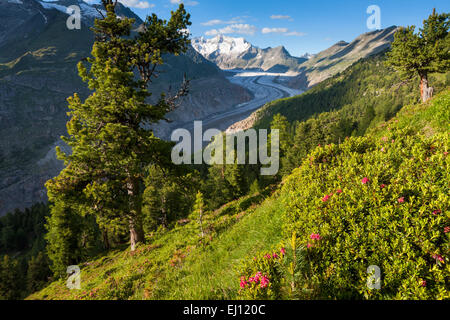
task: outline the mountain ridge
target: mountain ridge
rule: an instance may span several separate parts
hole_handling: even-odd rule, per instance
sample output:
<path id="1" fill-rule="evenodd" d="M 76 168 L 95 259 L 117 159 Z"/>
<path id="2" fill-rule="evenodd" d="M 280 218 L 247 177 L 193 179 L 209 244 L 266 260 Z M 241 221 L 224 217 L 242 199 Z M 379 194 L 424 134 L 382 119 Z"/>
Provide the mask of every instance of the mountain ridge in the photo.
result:
<path id="1" fill-rule="evenodd" d="M 262 49 L 251 44 L 243 38 L 235 38 L 222 35 L 218 35 L 210 40 L 203 37 L 193 39 L 192 44 L 195 50 L 204 56 L 208 60 L 217 64 L 222 69 L 229 70 L 235 69 L 258 70 L 268 72 L 285 72 L 296 69 L 299 65 L 307 60 L 307 58 L 293 57 L 284 46 L 279 46 L 274 48 L 270 47 Z"/>
<path id="2" fill-rule="evenodd" d="M 366 58 L 381 52 L 389 48 L 394 39 L 394 35 L 397 30 L 398 26 L 392 26 L 384 29 L 368 32 L 360 35 L 350 42 L 342 40 L 336 43 L 327 49 L 320 52 L 313 57 L 302 64 L 298 70 L 299 74 L 289 82 L 289 86 L 298 89 L 306 90 L 338 73 L 343 71 L 359 59 Z"/>

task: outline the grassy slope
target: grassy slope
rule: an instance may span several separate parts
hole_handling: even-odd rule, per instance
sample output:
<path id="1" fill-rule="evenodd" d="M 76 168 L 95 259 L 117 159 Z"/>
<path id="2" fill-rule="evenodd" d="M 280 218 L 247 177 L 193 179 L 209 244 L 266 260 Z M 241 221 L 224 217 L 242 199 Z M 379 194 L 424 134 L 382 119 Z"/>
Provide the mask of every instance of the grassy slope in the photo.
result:
<path id="1" fill-rule="evenodd" d="M 29 299 L 82 299 L 99 298 L 142 299 L 146 298 L 165 299 L 173 299 L 234 298 L 236 293 L 237 272 L 233 269 L 241 258 L 245 258 L 281 240 L 281 215 L 273 213 L 282 212 L 279 201 L 273 196 L 258 195 L 253 197 L 246 197 L 226 205 L 207 217 L 210 237 L 202 245 L 197 224 L 193 221 L 168 232 L 156 234 L 151 244 L 139 247 L 135 255 L 130 255 L 128 248 L 113 251 L 108 254 L 81 266 L 82 272 L 82 290 L 67 290 L 64 280 L 55 282 L 43 290 L 30 296 Z"/>
<path id="2" fill-rule="evenodd" d="M 278 191 L 271 195 L 262 201 L 263 196 L 247 197 L 229 204 L 209 216 L 210 225 L 213 229 L 212 238 L 204 245 L 200 244 L 196 225 L 192 221 L 169 232 L 155 235 L 152 244 L 141 246 L 136 254 L 132 256 L 126 249 L 114 251 L 82 266 L 82 290 L 67 290 L 64 281 L 54 282 L 43 290 L 30 296 L 28 299 L 207 299 L 236 298 L 239 274 L 236 269 L 241 260 L 250 257 L 258 251 L 269 248 L 283 240 L 281 235 L 283 208 L 278 196 Z M 369 134 L 375 136 L 381 136 L 386 133 L 388 127 L 412 127 L 420 133 L 430 136 L 438 132 L 450 132 L 450 92 L 448 88 L 429 103 L 404 107 L 395 118 L 374 128 Z"/>

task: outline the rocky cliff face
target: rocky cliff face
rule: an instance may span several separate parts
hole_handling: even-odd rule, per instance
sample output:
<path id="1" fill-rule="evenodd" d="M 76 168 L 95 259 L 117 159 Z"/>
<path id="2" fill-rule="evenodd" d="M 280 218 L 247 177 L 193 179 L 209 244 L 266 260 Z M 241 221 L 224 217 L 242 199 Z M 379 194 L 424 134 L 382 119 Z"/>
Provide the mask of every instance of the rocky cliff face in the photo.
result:
<path id="1" fill-rule="evenodd" d="M 65 134 L 68 108 L 66 98 L 77 92 L 84 98 L 89 94 L 85 84 L 78 77 L 76 65 L 79 61 L 89 55 L 94 38 L 88 26 L 93 19 L 83 20 L 81 30 L 67 30 L 66 21 L 68 16 L 60 6 L 64 7 L 76 3 L 87 5 L 76 0 L 63 0 L 49 3 L 54 7 L 42 5 L 38 0 L 0 0 L 0 210 L 0 216 L 14 209 L 28 207 L 37 202 L 46 200 L 45 182 L 57 175 L 62 168 L 62 164 L 55 157 L 54 147 L 61 143 L 60 136 Z M 251 98 L 247 91 L 229 82 L 218 68 L 191 48 L 187 53 L 178 57 L 165 56 L 166 64 L 161 67 L 164 72 L 151 89 L 157 97 L 160 91 L 176 90 L 185 75 L 192 80 L 191 94 L 180 102 L 180 108 L 169 115 L 174 122 L 169 125 L 162 123 L 155 129 L 164 137 L 170 136 L 170 128 L 176 127 L 177 123 L 189 121 L 195 117 L 226 110 Z M 127 7 L 119 6 L 119 13 L 136 18 Z M 82 7 L 82 12 L 87 10 L 94 15 L 95 9 Z"/>
<path id="2" fill-rule="evenodd" d="M 219 35 L 211 39 L 199 38 L 193 39 L 192 44 L 194 48 L 207 59 L 215 63 L 222 69 L 253 69 L 271 72 L 281 73 L 298 69 L 300 64 L 306 61 L 306 57 L 299 58 L 291 56 L 287 50 L 282 46 L 271 48 L 261 49 L 252 45 L 243 38 L 235 38 Z"/>

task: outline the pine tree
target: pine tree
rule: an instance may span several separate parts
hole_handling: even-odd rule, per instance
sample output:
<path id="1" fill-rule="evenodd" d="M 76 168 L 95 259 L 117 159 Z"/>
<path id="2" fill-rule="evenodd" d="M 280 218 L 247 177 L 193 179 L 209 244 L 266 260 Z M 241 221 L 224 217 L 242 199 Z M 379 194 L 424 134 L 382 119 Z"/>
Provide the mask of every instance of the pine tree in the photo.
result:
<path id="1" fill-rule="evenodd" d="M 271 130 L 275 129 L 279 130 L 279 153 L 281 168 L 279 174 L 282 176 L 289 174 L 291 169 L 289 165 L 287 155 L 291 147 L 290 144 L 292 139 L 290 132 L 290 124 L 285 116 L 279 114 L 275 114 L 271 122 L 270 126 Z"/>
<path id="2" fill-rule="evenodd" d="M 82 256 L 78 240 L 82 225 L 81 222 L 81 216 L 77 214 L 75 210 L 71 210 L 69 207 L 65 206 L 63 202 L 59 200 L 51 207 L 51 216 L 48 218 L 47 225 L 48 232 L 45 237 L 47 241 L 47 249 L 48 255 L 51 260 L 51 269 L 56 276 L 61 276 L 65 275 L 67 267 L 80 261 Z"/>
<path id="3" fill-rule="evenodd" d="M 230 187 L 230 192 L 232 195 L 232 199 L 236 199 L 244 195 L 248 189 L 245 174 L 245 166 L 237 163 L 237 157 L 233 164 L 226 164 L 224 174 L 227 182 Z"/>
<path id="4" fill-rule="evenodd" d="M 450 37 L 448 32 L 450 24 L 449 20 L 450 14 L 438 14 L 434 11 L 424 23 L 423 28 L 417 33 L 415 33 L 415 26 L 403 27 L 396 32 L 391 52 L 388 53 L 388 59 L 387 64 L 400 71 L 405 78 L 411 79 L 418 74 L 420 78 L 420 89 L 422 101 L 425 102 L 431 98 L 433 94 L 433 88 L 429 86 L 428 75 L 435 72 L 444 73 L 450 70 Z"/>
<path id="5" fill-rule="evenodd" d="M 151 94 L 148 87 L 155 75 L 156 66 L 163 64 L 163 54 L 179 54 L 186 51 L 189 43 L 188 34 L 185 30 L 190 25 L 189 16 L 181 3 L 177 12 L 173 12 L 169 21 L 159 19 L 155 14 L 147 18 L 141 31 L 133 39 L 130 35 L 134 19 L 119 18 L 114 11 L 118 0 L 102 0 L 106 13 L 104 19 L 96 19 L 93 30 L 97 38 L 92 50 L 92 58 L 86 58 L 89 68 L 81 62 L 78 65 L 79 74 L 93 92 L 83 103 L 77 93 L 68 99 L 71 118 L 67 124 L 68 136 L 62 138 L 72 149 L 72 154 L 65 154 L 58 147 L 57 152 L 59 158 L 65 161 L 65 168 L 60 175 L 46 184 L 50 201 L 59 204 L 51 214 L 57 214 L 60 209 L 77 211 L 82 215 L 93 214 L 103 221 L 114 223 L 128 222 L 131 251 L 135 250 L 137 243 L 145 241 L 142 225 L 142 195 L 146 167 L 150 164 L 168 165 L 170 161 L 170 149 L 172 145 L 155 137 L 152 130 L 147 129 L 149 125 L 164 119 L 164 115 L 174 108 L 174 100 L 187 93 L 187 81 L 183 85 L 179 92 L 173 97 L 162 95 L 158 103 L 151 105 L 146 102 Z"/>
<path id="6" fill-rule="evenodd" d="M 209 209 L 212 210 L 216 209 L 225 203 L 233 199 L 233 190 L 225 176 L 226 169 L 226 165 L 222 164 L 220 165 L 216 164 L 208 167 L 208 176 L 205 183 L 204 188 L 204 193 L 207 197 L 205 199 Z"/>
<path id="7" fill-rule="evenodd" d="M 289 149 L 290 133 L 289 131 L 290 125 L 286 117 L 280 114 L 276 114 L 273 118 L 272 123 L 271 121 L 270 128 L 273 129 L 278 129 L 279 131 L 280 154 L 280 155 L 284 155 L 287 151 Z"/>
<path id="8" fill-rule="evenodd" d="M 192 206 L 195 200 L 195 191 L 197 187 L 199 178 L 197 172 L 191 172 L 185 168 L 177 167 L 176 170 L 163 170 L 157 166 L 150 166 L 148 169 L 148 174 L 145 181 L 146 186 L 143 197 L 143 205 L 144 227 L 145 232 L 149 233 L 156 230 L 160 226 L 168 228 L 170 224 L 179 219 L 187 217 L 191 212 Z"/>
<path id="9" fill-rule="evenodd" d="M 201 236 L 203 240 L 205 234 L 203 226 L 204 207 L 203 194 L 199 191 L 197 192 L 194 208 L 194 215 L 196 216 L 198 224 L 200 225 Z"/>
<path id="10" fill-rule="evenodd" d="M 27 280 L 27 288 L 28 292 L 32 293 L 37 291 L 44 287 L 44 285 L 48 282 L 48 278 L 50 274 L 48 259 L 44 253 L 40 252 L 37 256 L 33 257 L 28 263 Z"/>
<path id="11" fill-rule="evenodd" d="M 19 270 L 19 265 L 16 259 L 11 259 L 7 254 L 0 259 L 0 300 L 11 300 L 20 299 L 21 295 L 21 282 Z"/>
<path id="12" fill-rule="evenodd" d="M 259 185 L 258 179 L 255 179 L 250 186 L 249 190 L 249 194 L 251 195 L 255 195 L 260 193 L 261 191 L 261 189 Z"/>

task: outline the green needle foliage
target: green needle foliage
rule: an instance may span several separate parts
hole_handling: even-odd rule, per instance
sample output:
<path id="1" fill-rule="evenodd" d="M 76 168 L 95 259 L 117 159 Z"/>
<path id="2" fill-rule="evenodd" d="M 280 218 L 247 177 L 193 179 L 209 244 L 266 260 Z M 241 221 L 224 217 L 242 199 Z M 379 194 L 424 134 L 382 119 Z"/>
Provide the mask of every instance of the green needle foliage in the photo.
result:
<path id="1" fill-rule="evenodd" d="M 68 137 L 61 137 L 72 149 L 72 154 L 67 154 L 58 149 L 57 154 L 65 163 L 65 168 L 59 176 L 47 182 L 49 200 L 54 204 L 49 225 L 49 256 L 53 262 L 59 264 L 54 268 L 61 273 L 66 267 L 74 250 L 64 250 L 72 246 L 62 244 L 71 239 L 62 232 L 76 217 L 89 215 L 96 217 L 96 222 L 102 230 L 110 230 L 126 224 L 130 232 L 131 251 L 134 251 L 137 243 L 145 241 L 142 225 L 142 197 L 146 169 L 149 165 L 170 166 L 170 149 L 172 144 L 158 139 L 147 126 L 164 119 L 164 115 L 173 109 L 177 98 L 187 93 L 188 82 L 186 80 L 178 93 L 172 97 L 161 96 L 158 103 L 151 105 L 146 102 L 151 95 L 149 88 L 152 78 L 157 77 L 156 66 L 163 64 L 162 55 L 167 54 L 177 55 L 186 51 L 189 43 L 188 34 L 185 30 L 190 24 L 190 16 L 181 4 L 169 21 L 159 19 L 156 15 L 148 17 L 138 34 L 134 37 L 130 37 L 134 19 L 120 18 L 115 13 L 116 0 L 102 0 L 106 13 L 105 17 L 96 20 L 93 30 L 97 36 L 92 51 L 92 58 L 86 59 L 87 66 L 81 62 L 78 65 L 79 75 L 93 92 L 83 103 L 77 93 L 68 99 L 71 118 L 67 124 Z"/>
<path id="2" fill-rule="evenodd" d="M 202 192 L 198 191 L 195 202 L 194 209 L 194 213 L 197 217 L 197 221 L 199 225 L 202 239 L 203 239 L 205 234 L 203 226 L 204 205 L 204 204 Z"/>
<path id="3" fill-rule="evenodd" d="M 411 26 L 404 28 L 400 28 L 395 35 L 395 39 L 393 43 L 391 52 L 389 52 L 387 64 L 393 67 L 404 75 L 406 79 L 411 79 L 418 74 L 421 80 L 420 84 L 422 101 L 425 102 L 431 98 L 433 94 L 433 88 L 429 87 L 428 74 L 437 72 L 444 73 L 450 70 L 450 37 L 448 32 L 450 26 L 449 13 L 439 14 L 434 10 L 427 20 L 424 21 L 423 28 L 417 33 L 415 33 L 415 26 Z"/>

